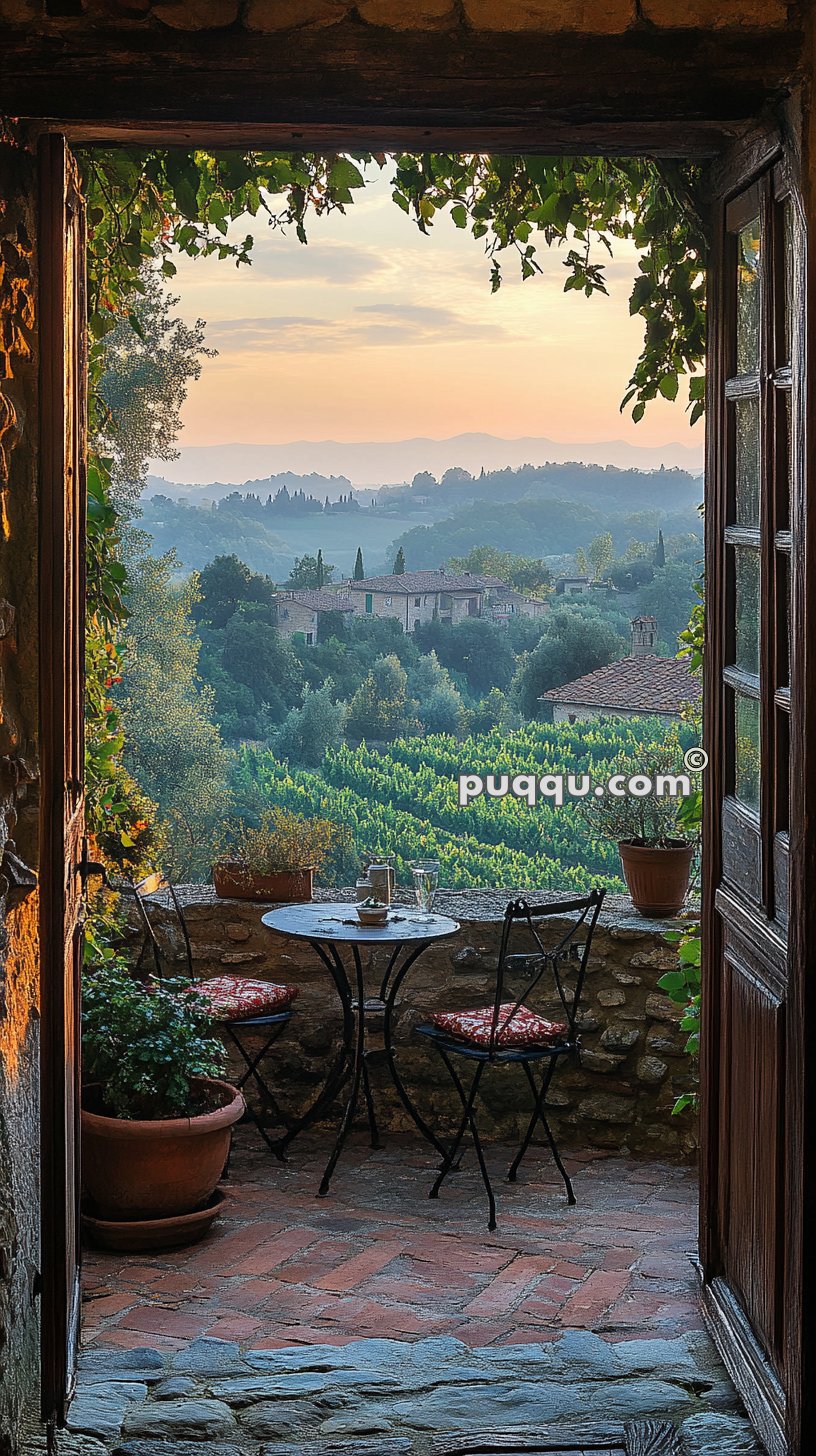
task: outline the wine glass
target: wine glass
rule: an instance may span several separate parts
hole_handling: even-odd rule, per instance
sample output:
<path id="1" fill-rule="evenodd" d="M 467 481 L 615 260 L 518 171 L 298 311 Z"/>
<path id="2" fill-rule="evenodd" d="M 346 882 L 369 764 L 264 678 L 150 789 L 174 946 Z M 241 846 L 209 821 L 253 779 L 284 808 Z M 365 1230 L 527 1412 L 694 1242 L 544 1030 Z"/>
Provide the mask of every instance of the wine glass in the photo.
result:
<path id="1" fill-rule="evenodd" d="M 432 915 L 434 899 L 439 880 L 439 862 L 435 860 L 418 860 L 413 862 L 411 866 L 415 893 L 419 910 L 425 918 Z"/>

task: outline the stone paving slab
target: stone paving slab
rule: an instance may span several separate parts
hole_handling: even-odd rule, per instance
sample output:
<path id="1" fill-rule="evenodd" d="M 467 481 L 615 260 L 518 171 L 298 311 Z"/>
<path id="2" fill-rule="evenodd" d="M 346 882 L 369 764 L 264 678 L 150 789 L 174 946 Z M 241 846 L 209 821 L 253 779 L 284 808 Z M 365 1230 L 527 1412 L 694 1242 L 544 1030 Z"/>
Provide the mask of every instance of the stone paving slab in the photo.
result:
<path id="1" fill-rule="evenodd" d="M 147 1385 L 135 1381 L 123 1382 L 110 1379 L 101 1385 L 84 1384 L 73 1401 L 69 1412 L 68 1427 L 72 1432 L 94 1435 L 102 1439 L 117 1438 L 121 1430 L 126 1411 L 146 1398 L 148 1389 Z"/>
<path id="2" fill-rule="evenodd" d="M 673 1339 L 611 1343 L 590 1332 L 573 1331 L 552 1342 L 493 1350 L 471 1348 L 451 1337 L 416 1341 L 366 1340 L 347 1345 L 241 1352 L 236 1345 L 205 1338 L 192 1343 L 184 1352 L 163 1354 L 161 1378 L 149 1387 L 132 1382 L 133 1394 L 120 1413 L 120 1430 L 112 1432 L 103 1357 L 91 1350 L 80 1361 L 78 1405 L 84 1410 L 84 1434 L 99 1437 L 116 1456 L 234 1456 L 365 1456 L 428 1456 L 435 1438 L 482 1432 L 533 1434 L 544 1426 L 570 1431 L 595 1419 L 620 1422 L 651 1417 L 672 1420 L 688 1435 L 688 1456 L 761 1456 L 732 1386 L 708 1339 L 694 1332 Z M 154 1367 L 145 1349 L 130 1351 L 134 1370 Z M 115 1351 L 117 1386 L 127 1387 L 123 1351 Z M 101 1423 L 95 1432 L 90 1417 L 98 1408 Z"/>

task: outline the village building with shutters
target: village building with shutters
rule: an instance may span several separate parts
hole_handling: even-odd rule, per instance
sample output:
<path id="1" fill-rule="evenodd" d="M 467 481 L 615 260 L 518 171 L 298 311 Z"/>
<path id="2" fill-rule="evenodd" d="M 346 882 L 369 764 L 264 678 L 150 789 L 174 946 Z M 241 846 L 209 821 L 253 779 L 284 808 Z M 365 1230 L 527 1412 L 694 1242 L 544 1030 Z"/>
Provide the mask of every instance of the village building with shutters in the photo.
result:
<path id="1" fill-rule="evenodd" d="M 404 631 L 410 633 L 418 626 L 435 620 L 454 625 L 469 618 L 485 617 L 505 623 L 511 615 L 538 616 L 548 609 L 545 602 L 515 591 L 497 577 L 466 572 L 456 573 L 439 568 L 348 580 L 343 587 L 356 615 L 394 618 L 400 622 Z"/>
<path id="2" fill-rule="evenodd" d="M 276 593 L 274 602 L 276 627 L 280 634 L 289 639 L 301 634 L 307 646 L 317 645 L 321 618 L 325 620 L 332 614 L 339 612 L 347 616 L 353 614 L 353 608 L 348 598 L 342 594 L 324 590 L 295 589 Z"/>

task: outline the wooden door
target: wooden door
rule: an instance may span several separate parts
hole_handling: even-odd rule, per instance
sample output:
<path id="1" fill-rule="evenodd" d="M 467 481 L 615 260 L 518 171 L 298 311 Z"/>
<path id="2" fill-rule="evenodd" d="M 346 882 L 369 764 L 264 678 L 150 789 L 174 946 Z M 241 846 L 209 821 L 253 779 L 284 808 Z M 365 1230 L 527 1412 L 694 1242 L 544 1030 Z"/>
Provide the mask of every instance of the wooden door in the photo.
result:
<path id="1" fill-rule="evenodd" d="M 62 1424 L 72 1387 L 79 1321 L 79 997 L 82 942 L 82 887 L 80 867 L 84 838 L 83 745 L 85 464 L 85 251 L 83 207 L 74 162 L 61 137 L 47 136 L 40 147 L 39 339 L 41 352 L 40 527 L 40 655 L 41 874 L 40 881 L 41 1021 L 41 1140 L 42 1408 L 45 1421 Z"/>
<path id="2" fill-rule="evenodd" d="M 707 639 L 706 730 L 710 759 L 705 828 L 706 882 L 702 1080 L 701 1256 L 704 1307 L 734 1379 L 772 1456 L 804 1450 L 801 1444 L 801 1250 L 796 1230 L 800 1209 L 803 1031 L 798 1009 L 805 961 L 790 950 L 802 907 L 794 892 L 804 864 L 805 838 L 797 781 L 804 758 L 804 662 L 795 620 L 804 591 L 804 538 L 802 346 L 804 229 L 801 209 L 782 149 L 769 138 L 754 151 L 748 173 L 721 190 L 710 280 L 709 386 L 707 488 Z"/>

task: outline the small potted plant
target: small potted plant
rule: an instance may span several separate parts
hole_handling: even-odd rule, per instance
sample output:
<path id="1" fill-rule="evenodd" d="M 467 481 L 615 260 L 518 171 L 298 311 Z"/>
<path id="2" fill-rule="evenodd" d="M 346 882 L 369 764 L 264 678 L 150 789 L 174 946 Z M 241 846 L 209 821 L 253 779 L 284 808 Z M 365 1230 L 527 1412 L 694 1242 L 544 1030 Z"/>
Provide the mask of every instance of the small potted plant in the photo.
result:
<path id="1" fill-rule="evenodd" d="M 172 1247 L 195 1240 L 210 1226 L 224 1198 L 215 1191 L 228 1157 L 232 1128 L 246 1108 L 240 1091 L 220 1078 L 225 1066 L 225 1050 L 213 1031 L 208 1002 L 184 981 L 142 984 L 132 977 L 125 966 L 115 961 L 85 971 L 83 979 L 82 1042 L 85 1077 L 81 1122 L 85 1229 L 96 1242 L 119 1248 Z"/>
<path id="2" fill-rule="evenodd" d="M 308 818 L 283 808 L 274 808 L 263 813 L 258 827 L 248 827 L 242 823 L 227 831 L 224 847 L 213 868 L 213 880 L 217 896 L 273 902 L 297 903 L 312 900 L 314 876 L 338 850 L 347 847 L 349 836 L 347 829 L 324 818 Z"/>
<path id="3" fill-rule="evenodd" d="M 389 906 L 374 896 L 369 896 L 364 900 L 357 903 L 356 908 L 357 915 L 362 925 L 372 927 L 384 927 L 387 922 Z"/>
<path id="4" fill-rule="evenodd" d="M 682 909 L 687 897 L 692 863 L 698 839 L 697 831 L 699 794 L 672 797 L 651 792 L 641 796 L 626 787 L 631 779 L 656 782 L 660 776 L 676 774 L 675 760 L 680 754 L 679 743 L 669 735 L 662 755 L 647 754 L 636 762 L 620 758 L 610 771 L 610 780 L 617 775 L 626 791 L 619 796 L 607 789 L 604 795 L 583 801 L 582 812 L 594 835 L 611 839 L 617 843 L 624 877 L 634 906 L 644 916 L 659 917 L 675 915 Z"/>

